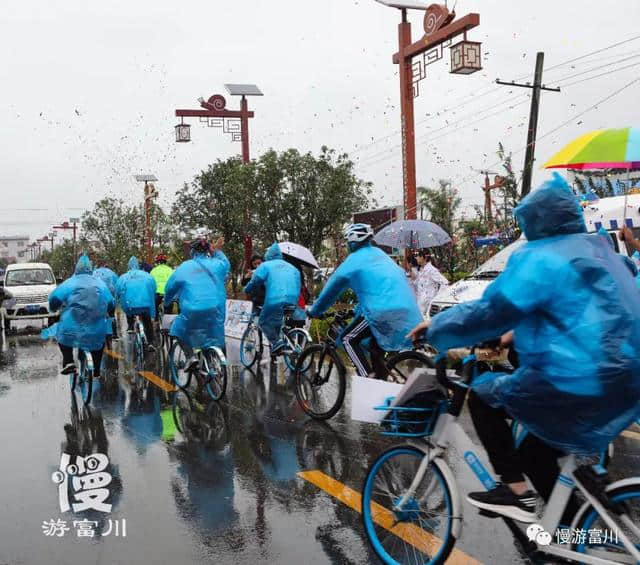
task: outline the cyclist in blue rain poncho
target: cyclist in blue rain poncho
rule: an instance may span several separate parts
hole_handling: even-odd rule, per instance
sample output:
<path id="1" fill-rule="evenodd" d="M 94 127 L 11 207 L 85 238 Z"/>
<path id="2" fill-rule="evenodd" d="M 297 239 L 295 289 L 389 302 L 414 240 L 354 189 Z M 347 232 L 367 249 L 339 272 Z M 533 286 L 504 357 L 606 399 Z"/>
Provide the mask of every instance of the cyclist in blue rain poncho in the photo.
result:
<path id="1" fill-rule="evenodd" d="M 119 277 L 116 286 L 116 297 L 119 305 L 126 315 L 129 331 L 133 331 L 134 316 L 139 315 L 144 325 L 145 332 L 150 348 L 153 349 L 153 325 L 152 321 L 155 317 L 155 302 L 156 284 L 154 279 L 149 273 L 142 270 L 136 257 L 132 255 L 128 264 L 128 271 Z"/>
<path id="2" fill-rule="evenodd" d="M 118 277 L 114 271 L 102 264 L 101 266 L 93 270 L 93 275 L 102 280 L 107 286 L 114 297 L 116 296 L 116 292 L 115 288 L 118 280 Z M 112 337 L 117 340 L 117 326 L 115 317 L 111 319 L 112 329 Z"/>
<path id="3" fill-rule="evenodd" d="M 180 313 L 171 325 L 170 335 L 177 338 L 188 359 L 186 369 L 191 369 L 199 362 L 194 354 L 193 348 L 219 347 L 224 350 L 225 346 L 224 328 L 226 309 L 226 289 L 225 285 L 230 269 L 230 263 L 221 249 L 225 241 L 221 237 L 213 247 L 213 255 L 210 256 L 211 247 L 204 237 L 194 240 L 191 246 L 192 259 L 184 262 L 173 272 L 165 287 L 164 304 L 167 312 L 173 302 L 179 302 Z"/>
<path id="4" fill-rule="evenodd" d="M 41 332 L 43 339 L 53 338 L 57 341 L 63 356 L 63 374 L 72 374 L 76 369 L 73 356 L 73 348 L 79 348 L 92 353 L 95 377 L 99 377 L 101 360 L 106 336 L 111 332 L 108 316 L 112 314 L 115 306 L 113 296 L 103 281 L 93 276 L 91 262 L 84 253 L 78 260 L 74 275 L 57 287 L 49 296 L 49 306 L 51 311 L 62 310 L 59 322 Z"/>
<path id="5" fill-rule="evenodd" d="M 359 302 L 353 321 L 344 331 L 341 337 L 344 347 L 360 376 L 369 376 L 381 379 L 387 378 L 383 351 L 395 351 L 412 347 L 406 333 L 422 319 L 415 297 L 404 272 L 384 251 L 371 245 L 373 230 L 369 224 L 351 224 L 345 231 L 350 254 L 331 276 L 309 312 L 310 317 L 320 316 L 336 301 L 343 291 L 349 288 L 353 289 Z M 362 346 L 362 342 L 368 338 L 371 357 L 371 365 Z"/>
<path id="6" fill-rule="evenodd" d="M 286 346 L 282 333 L 285 307 L 295 310 L 300 293 L 301 284 L 299 271 L 291 264 L 283 260 L 283 256 L 278 244 L 274 243 L 267 251 L 264 257 L 264 261 L 256 270 L 244 290 L 248 295 L 258 291 L 264 287 L 265 291 L 265 299 L 259 319 L 260 327 L 271 344 L 271 353 L 275 355 L 282 352 Z"/>
<path id="7" fill-rule="evenodd" d="M 535 493 L 528 491 L 522 472 L 522 461 L 514 448 L 506 418 L 516 418 L 545 449 L 555 448 L 557 455 L 568 452 L 587 454 L 603 451 L 616 436 L 640 415 L 640 302 L 635 284 L 635 267 L 613 250 L 608 237 L 587 234 L 581 207 L 566 182 L 556 173 L 551 180 L 525 198 L 515 210 L 515 215 L 528 241 L 511 256 L 505 269 L 485 291 L 481 299 L 452 307 L 414 330 L 413 335 L 428 325 L 427 340 L 442 351 L 455 347 L 476 344 L 513 330 L 513 342 L 519 358 L 519 367 L 512 374 L 496 372 L 482 374 L 473 381 L 469 404 L 474 423 L 496 472 L 504 484 L 484 493 L 471 493 L 467 499 L 475 506 L 526 521 L 535 521 Z M 540 456 L 537 466 L 546 466 L 547 457 Z M 549 491 L 541 494 L 548 499 Z"/>

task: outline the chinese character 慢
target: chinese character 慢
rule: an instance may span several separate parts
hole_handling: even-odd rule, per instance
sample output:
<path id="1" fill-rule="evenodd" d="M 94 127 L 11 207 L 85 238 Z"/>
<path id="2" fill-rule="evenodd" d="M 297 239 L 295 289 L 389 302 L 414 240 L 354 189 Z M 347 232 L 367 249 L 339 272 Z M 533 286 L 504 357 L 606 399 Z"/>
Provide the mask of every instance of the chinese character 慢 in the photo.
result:
<path id="1" fill-rule="evenodd" d="M 94 529 L 98 525 L 98 521 L 91 521 L 84 519 L 80 521 L 74 521 L 73 524 L 77 531 L 77 537 L 94 537 L 95 532 Z"/>
<path id="2" fill-rule="evenodd" d="M 66 525 L 66 521 L 59 519 L 55 520 L 51 519 L 50 520 L 42 522 L 42 526 L 43 534 L 47 536 L 52 536 L 63 537 L 70 528 Z"/>
<path id="3" fill-rule="evenodd" d="M 119 520 L 113 520 L 109 519 L 109 529 L 102 533 L 102 537 L 111 535 L 112 531 L 115 525 L 115 530 L 114 534 L 117 538 L 117 536 L 126 537 L 126 519 L 123 518 L 121 521 L 121 524 Z"/>
<path id="4" fill-rule="evenodd" d="M 572 543 L 580 545 L 580 544 L 584 544 L 586 543 L 587 535 L 587 531 L 584 529 L 579 528 L 574 530 L 573 535 Z"/>
<path id="5" fill-rule="evenodd" d="M 588 541 L 589 544 L 601 544 L 603 543 L 602 538 L 602 531 L 603 530 L 594 528 L 595 529 L 589 529 L 588 532 L 589 536 Z"/>
<path id="6" fill-rule="evenodd" d="M 111 474 L 105 471 L 109 463 L 108 457 L 101 453 L 95 453 L 85 457 L 75 455 L 75 461 L 71 463 L 71 455 L 62 452 L 59 469 L 52 474 L 52 481 L 58 485 L 59 491 L 59 502 L 61 512 L 69 511 L 72 507 L 74 512 L 80 512 L 91 509 L 106 513 L 110 512 L 112 505 L 106 502 L 110 492 L 106 487 L 112 482 Z M 75 501 L 71 506 L 69 502 L 69 477 L 71 477 L 71 484 L 73 488 Z"/>
<path id="7" fill-rule="evenodd" d="M 556 542 L 559 544 L 567 544 L 571 543 L 572 533 L 571 529 L 567 528 L 560 528 L 556 530 Z"/>

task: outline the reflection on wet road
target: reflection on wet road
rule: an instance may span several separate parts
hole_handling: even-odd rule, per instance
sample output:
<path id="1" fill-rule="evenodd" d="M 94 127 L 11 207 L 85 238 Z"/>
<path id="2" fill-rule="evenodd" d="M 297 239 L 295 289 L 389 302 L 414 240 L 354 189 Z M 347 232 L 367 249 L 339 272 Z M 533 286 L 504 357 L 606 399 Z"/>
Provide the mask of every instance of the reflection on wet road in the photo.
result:
<path id="1" fill-rule="evenodd" d="M 129 344 L 118 344 L 104 357 L 104 375 L 94 392 L 90 410 L 72 399 L 67 378 L 59 374 L 60 357 L 56 345 L 42 343 L 35 333 L 22 332 L 4 339 L 0 353 L 0 422 L 2 490 L 0 496 L 0 564 L 85 564 L 306 563 L 376 563 L 363 532 L 359 511 L 361 482 L 371 461 L 392 442 L 381 437 L 374 426 L 349 421 L 349 402 L 328 425 L 310 421 L 300 410 L 286 372 L 279 366 L 272 371 L 267 362 L 257 373 L 238 368 L 237 341 L 227 344 L 231 366 L 227 396 L 218 404 L 194 390 L 178 391 L 169 381 L 162 355 L 149 356 L 143 372 L 134 370 Z M 500 564 L 525 563 L 501 521 L 482 519 L 465 503 L 463 535 L 451 562 Z M 639 432 L 631 431 L 616 444 L 613 468 L 640 469 Z M 454 453 L 450 462 L 464 492 L 477 488 L 477 482 Z M 59 485 L 53 479 L 66 456 L 74 466 Z M 109 460 L 104 470 L 92 454 L 103 453 Z M 66 496 L 73 509 L 61 512 L 61 500 Z M 97 510 L 102 495 L 110 511 Z M 466 418 L 462 424 L 473 435 Z M 84 503 L 89 509 L 73 511 Z"/>

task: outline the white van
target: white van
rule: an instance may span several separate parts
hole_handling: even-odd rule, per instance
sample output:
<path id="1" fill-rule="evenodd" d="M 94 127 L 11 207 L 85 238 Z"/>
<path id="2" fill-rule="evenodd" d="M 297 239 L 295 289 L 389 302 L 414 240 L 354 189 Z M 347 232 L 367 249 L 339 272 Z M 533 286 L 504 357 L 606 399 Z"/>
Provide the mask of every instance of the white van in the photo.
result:
<path id="1" fill-rule="evenodd" d="M 8 265 L 0 282 L 2 289 L 2 304 L 0 311 L 2 316 L 4 331 L 10 331 L 12 321 L 36 319 L 47 319 L 49 325 L 57 321 L 58 313 L 49 312 L 48 300 L 49 295 L 56 287 L 56 280 L 53 271 L 47 263 L 20 263 Z"/>
<path id="2" fill-rule="evenodd" d="M 626 216 L 628 224 L 631 228 L 636 239 L 640 239 L 640 194 L 628 194 L 627 199 L 627 206 L 626 213 L 623 212 L 625 196 L 620 196 L 604 198 L 590 203 L 584 207 L 585 222 L 589 233 L 595 233 L 602 227 L 608 231 L 617 253 L 622 253 L 630 256 L 634 250 L 629 249 L 619 238 L 619 230 L 622 224 L 622 217 Z M 486 288 L 504 269 L 511 254 L 527 240 L 522 237 L 503 249 L 482 265 L 469 276 L 440 291 L 434 298 L 429 309 L 430 317 L 457 304 L 466 302 L 480 298 Z"/>

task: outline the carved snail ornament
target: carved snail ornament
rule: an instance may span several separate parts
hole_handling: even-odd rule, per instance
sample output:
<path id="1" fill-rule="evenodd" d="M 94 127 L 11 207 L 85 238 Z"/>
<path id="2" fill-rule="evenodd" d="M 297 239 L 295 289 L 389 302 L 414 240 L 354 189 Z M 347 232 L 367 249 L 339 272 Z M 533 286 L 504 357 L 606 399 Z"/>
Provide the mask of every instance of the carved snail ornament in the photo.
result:
<path id="1" fill-rule="evenodd" d="M 214 111 L 215 110 L 222 110 L 226 107 L 226 102 L 225 98 L 221 95 L 212 95 L 208 100 L 208 103 L 213 106 Z"/>
<path id="2" fill-rule="evenodd" d="M 426 10 L 424 21 L 424 27 L 425 35 L 430 35 L 434 33 L 451 22 L 456 17 L 455 11 L 450 12 L 446 6 L 439 4 L 431 4 Z"/>

